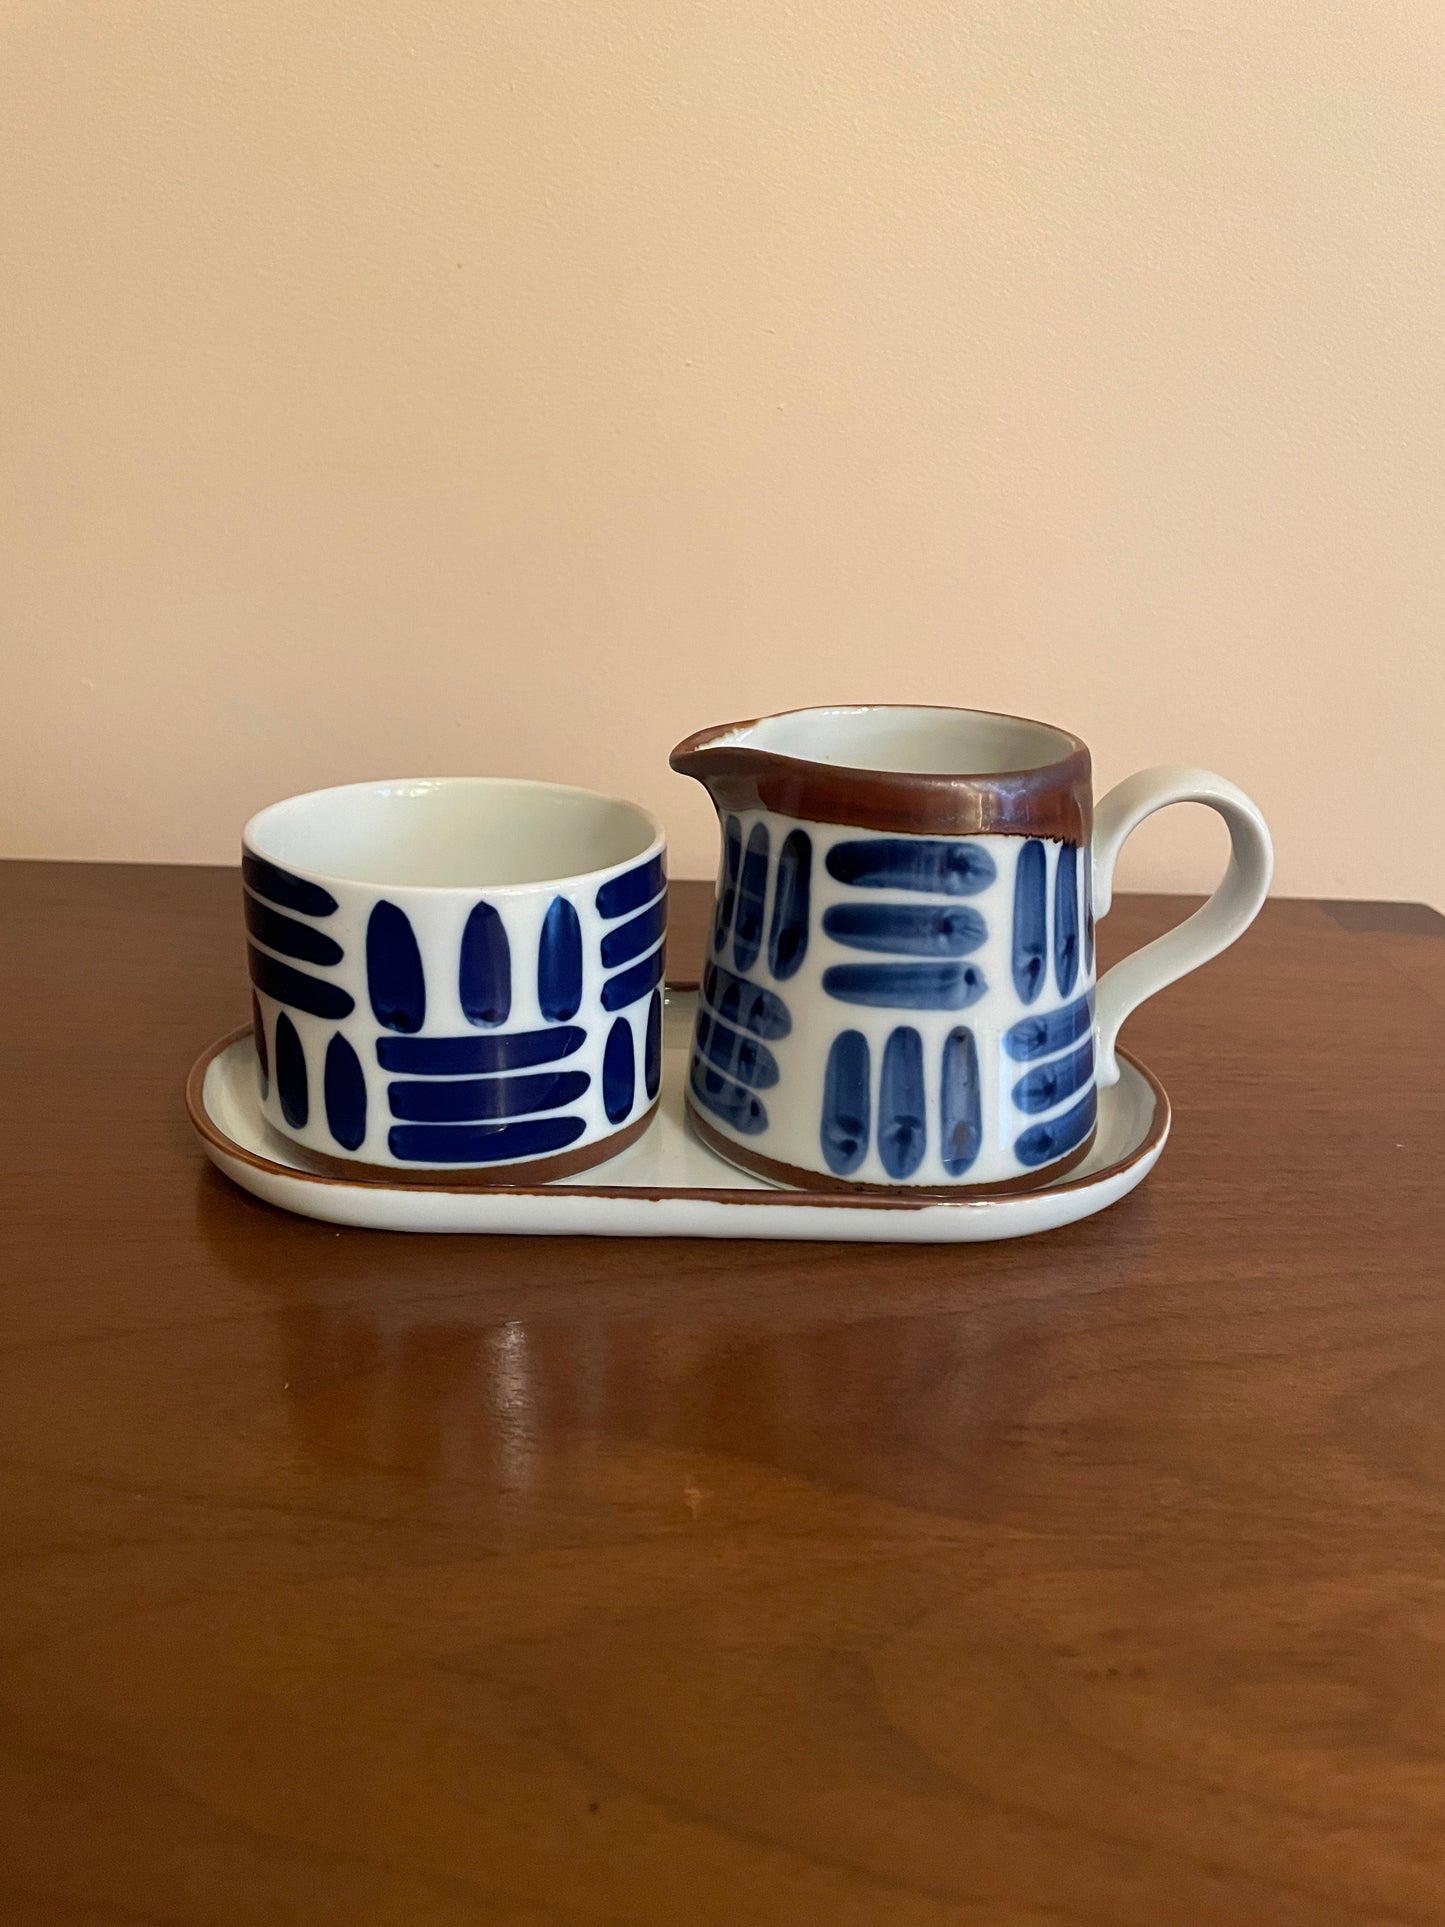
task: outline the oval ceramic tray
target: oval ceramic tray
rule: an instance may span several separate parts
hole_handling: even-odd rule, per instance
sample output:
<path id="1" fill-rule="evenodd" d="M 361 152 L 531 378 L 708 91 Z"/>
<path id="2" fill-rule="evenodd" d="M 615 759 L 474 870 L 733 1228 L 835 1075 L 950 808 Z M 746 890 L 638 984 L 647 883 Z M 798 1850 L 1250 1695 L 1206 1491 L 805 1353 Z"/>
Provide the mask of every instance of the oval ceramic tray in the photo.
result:
<path id="1" fill-rule="evenodd" d="M 1100 1094 L 1098 1132 L 1087 1158 L 1060 1182 L 1029 1193 L 965 1200 L 783 1190 L 733 1168 L 703 1145 L 686 1123 L 682 1101 L 696 1000 L 692 989 L 668 989 L 665 1021 L 663 1090 L 658 1116 L 643 1137 L 617 1157 L 588 1171 L 586 1183 L 562 1181 L 528 1188 L 395 1184 L 384 1179 L 337 1177 L 265 1124 L 258 1101 L 256 1064 L 249 1026 L 215 1043 L 193 1066 L 186 1089 L 190 1118 L 213 1165 L 243 1188 L 273 1205 L 332 1223 L 391 1230 L 549 1235 L 666 1236 L 846 1241 L 975 1242 L 1018 1237 L 1057 1228 L 1093 1215 L 1130 1193 L 1154 1167 L 1168 1135 L 1171 1108 L 1162 1086 L 1144 1067 L 1121 1052 L 1121 1080 Z"/>

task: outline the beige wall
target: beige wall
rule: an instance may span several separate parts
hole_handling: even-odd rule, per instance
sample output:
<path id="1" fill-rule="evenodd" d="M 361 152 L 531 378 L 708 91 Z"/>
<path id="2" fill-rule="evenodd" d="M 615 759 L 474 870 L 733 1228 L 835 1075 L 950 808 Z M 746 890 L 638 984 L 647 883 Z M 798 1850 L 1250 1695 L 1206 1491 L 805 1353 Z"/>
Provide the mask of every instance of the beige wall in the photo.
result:
<path id="1" fill-rule="evenodd" d="M 712 865 L 711 814 L 664 760 L 674 739 L 701 723 L 817 699 L 955 701 L 1048 715 L 1090 738 L 1104 781 L 1161 759 L 1212 764 L 1253 791 L 1276 828 L 1282 891 L 1424 897 L 1443 905 L 1441 625 L 1445 522 L 1445 13 L 1435 0 L 822 0 L 130 0 L 127 5 L 8 0 L 0 16 L 0 630 L 6 655 L 0 838 L 11 853 L 228 860 L 244 816 L 279 793 L 374 773 L 528 772 L 629 792 L 663 814 L 684 874 Z M 1185 810 L 1141 833 L 1128 882 L 1199 888 L 1219 861 L 1212 825 Z"/>

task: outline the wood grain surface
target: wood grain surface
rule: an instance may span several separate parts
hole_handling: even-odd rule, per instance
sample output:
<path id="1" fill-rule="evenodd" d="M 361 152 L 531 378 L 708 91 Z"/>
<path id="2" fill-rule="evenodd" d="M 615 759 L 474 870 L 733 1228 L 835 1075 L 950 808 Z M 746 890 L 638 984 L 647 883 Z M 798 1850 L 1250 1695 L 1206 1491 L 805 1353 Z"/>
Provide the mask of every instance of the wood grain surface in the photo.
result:
<path id="1" fill-rule="evenodd" d="M 1445 1921 L 1445 919 L 1276 901 L 1241 946 L 1141 1011 L 1125 1037 L 1171 1090 L 1175 1135 L 1150 1182 L 1101 1218 L 1030 1242 L 950 1249 L 406 1238 L 295 1221 L 232 1189 L 205 1165 L 183 1119 L 181 1085 L 194 1054 L 248 1011 L 235 878 L 225 871 L 14 864 L 0 868 L 0 1185 L 0 1922 L 28 1927 L 505 1923 L 507 1927 L 937 1927 L 1176 1927 Z M 1178 918 L 1180 901 L 1124 899 L 1103 929 L 1107 958 Z M 705 892 L 676 888 L 677 955 L 698 942 Z"/>

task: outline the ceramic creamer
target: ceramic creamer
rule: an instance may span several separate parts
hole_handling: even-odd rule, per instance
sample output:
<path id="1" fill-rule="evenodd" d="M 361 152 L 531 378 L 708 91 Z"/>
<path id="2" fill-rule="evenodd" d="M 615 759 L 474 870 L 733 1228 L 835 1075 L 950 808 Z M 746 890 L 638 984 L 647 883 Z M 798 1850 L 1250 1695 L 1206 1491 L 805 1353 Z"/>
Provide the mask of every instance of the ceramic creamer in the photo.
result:
<path id="1" fill-rule="evenodd" d="M 706 785 L 723 826 L 715 910 L 686 1090 L 694 1128 L 718 1153 L 753 1173 L 801 1188 L 1027 1189 L 1053 1180 L 1087 1154 L 1096 1128 L 1099 1088 L 1117 1081 L 1116 1038 L 1123 1019 L 1142 999 L 1233 943 L 1257 914 L 1272 875 L 1271 841 L 1258 810 L 1234 785 L 1198 769 L 1156 769 L 1131 778 L 1093 807 L 1090 752 L 1076 737 L 1049 725 L 974 710 L 882 706 L 801 710 L 700 732 L 676 747 L 671 764 Z M 1115 859 L 1128 832 L 1153 810 L 1175 801 L 1206 802 L 1224 817 L 1232 838 L 1231 868 L 1219 890 L 1194 917 L 1096 979 L 1094 924 L 1109 908 Z"/>

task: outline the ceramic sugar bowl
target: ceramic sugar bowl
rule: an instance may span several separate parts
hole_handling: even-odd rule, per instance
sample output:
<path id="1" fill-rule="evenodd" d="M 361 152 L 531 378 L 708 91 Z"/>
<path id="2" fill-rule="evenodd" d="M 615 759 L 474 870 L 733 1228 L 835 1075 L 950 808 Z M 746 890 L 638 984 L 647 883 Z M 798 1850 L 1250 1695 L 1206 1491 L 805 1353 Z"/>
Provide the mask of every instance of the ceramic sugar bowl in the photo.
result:
<path id="1" fill-rule="evenodd" d="M 653 818 L 634 804 L 548 783 L 462 777 L 359 784 L 292 797 L 257 814 L 243 832 L 243 878 L 258 1074 L 266 1123 L 321 1161 L 399 1181 L 534 1183 L 571 1175 L 614 1155 L 642 1133 L 655 1111 L 661 1080 L 666 885 L 664 840 Z"/>

